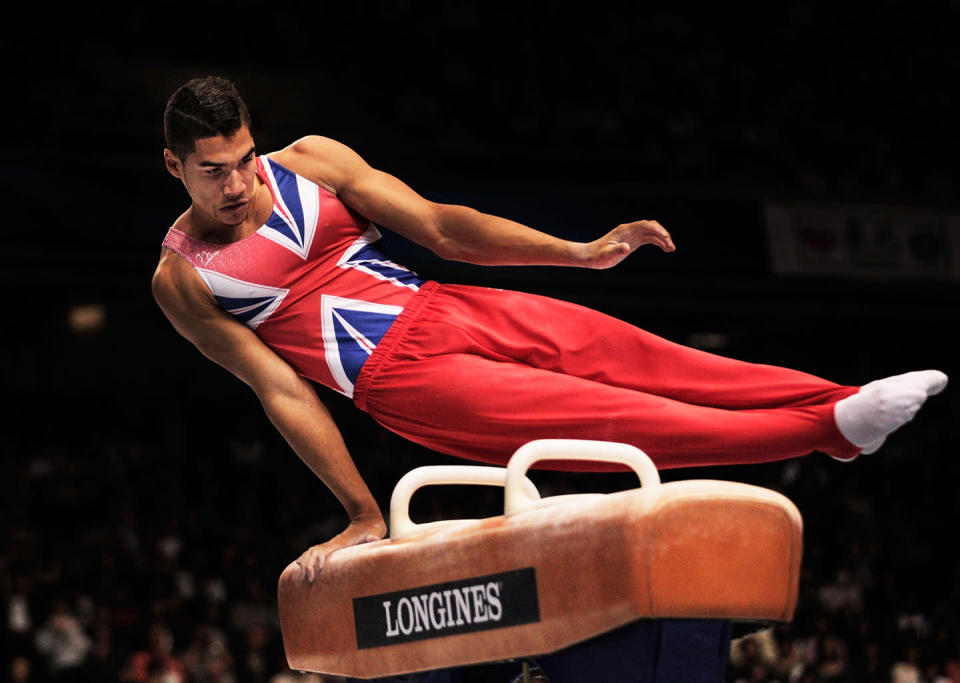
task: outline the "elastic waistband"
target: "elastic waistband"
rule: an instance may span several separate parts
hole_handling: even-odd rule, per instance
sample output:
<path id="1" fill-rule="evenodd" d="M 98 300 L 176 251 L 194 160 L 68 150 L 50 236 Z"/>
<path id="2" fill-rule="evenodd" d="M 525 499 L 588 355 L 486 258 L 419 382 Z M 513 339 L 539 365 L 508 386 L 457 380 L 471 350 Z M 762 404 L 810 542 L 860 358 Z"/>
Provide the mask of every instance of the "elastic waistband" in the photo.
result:
<path id="1" fill-rule="evenodd" d="M 402 340 L 411 324 L 439 287 L 438 283 L 434 281 L 426 281 L 420 288 L 414 296 L 410 299 L 361 368 L 354 386 L 353 399 L 355 405 L 362 410 L 366 411 L 366 394 L 369 383 L 379 370 L 382 365 L 392 354 L 395 348 Z"/>

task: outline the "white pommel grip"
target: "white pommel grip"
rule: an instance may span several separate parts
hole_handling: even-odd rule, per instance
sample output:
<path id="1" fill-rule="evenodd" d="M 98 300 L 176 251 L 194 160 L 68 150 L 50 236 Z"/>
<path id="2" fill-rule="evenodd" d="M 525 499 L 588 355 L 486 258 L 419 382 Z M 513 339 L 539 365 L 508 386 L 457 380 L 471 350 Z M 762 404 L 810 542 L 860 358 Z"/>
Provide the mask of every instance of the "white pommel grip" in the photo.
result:
<path id="1" fill-rule="evenodd" d="M 541 460 L 573 460 L 618 463 L 629 466 L 637 474 L 642 487 L 658 486 L 660 482 L 658 471 L 650 458 L 640 449 L 628 444 L 598 441 L 566 439 L 543 439 L 529 442 L 518 449 L 509 461 L 507 468 L 505 494 L 505 514 L 509 515 L 538 506 L 542 502 L 538 493 L 532 497 L 521 481 L 529 481 L 525 475 L 530 466 Z"/>
<path id="2" fill-rule="evenodd" d="M 505 486 L 506 470 L 502 467 L 454 465 L 452 466 L 423 466 L 410 471 L 399 480 L 392 493 L 390 505 L 390 538 L 395 539 L 405 536 L 427 525 L 414 523 L 409 517 L 409 502 L 412 496 L 419 488 L 429 485 L 470 485 Z M 533 483 L 521 474 L 517 484 L 525 494 L 535 500 L 539 499 L 539 494 Z"/>

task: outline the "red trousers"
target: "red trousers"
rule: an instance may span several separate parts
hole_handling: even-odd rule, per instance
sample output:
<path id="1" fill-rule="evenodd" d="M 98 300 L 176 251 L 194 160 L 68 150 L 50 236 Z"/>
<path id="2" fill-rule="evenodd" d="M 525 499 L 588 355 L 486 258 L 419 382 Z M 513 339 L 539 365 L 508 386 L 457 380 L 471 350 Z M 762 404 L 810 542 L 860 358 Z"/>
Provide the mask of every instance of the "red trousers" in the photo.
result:
<path id="1" fill-rule="evenodd" d="M 678 345 L 594 310 L 548 298 L 515 292 L 428 282 L 393 324 L 361 370 L 355 386 L 354 402 L 384 427 L 435 451 L 501 465 L 523 444 L 540 438 L 570 438 L 625 442 L 644 450 L 660 468 L 774 461 L 819 451 L 847 459 L 860 451 L 839 433 L 832 414 L 835 402 L 859 391 L 857 387 L 843 386 L 794 370 L 739 361 Z"/>

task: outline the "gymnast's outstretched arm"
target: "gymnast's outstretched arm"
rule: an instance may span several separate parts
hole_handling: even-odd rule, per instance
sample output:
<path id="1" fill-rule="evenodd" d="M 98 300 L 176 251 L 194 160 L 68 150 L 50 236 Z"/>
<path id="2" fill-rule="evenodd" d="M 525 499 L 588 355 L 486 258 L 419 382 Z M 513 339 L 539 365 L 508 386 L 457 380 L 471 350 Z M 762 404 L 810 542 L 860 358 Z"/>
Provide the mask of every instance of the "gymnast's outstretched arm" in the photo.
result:
<path id="1" fill-rule="evenodd" d="M 675 250 L 671 236 L 657 221 L 643 220 L 620 225 L 598 239 L 587 243 L 563 240 L 513 221 L 480 212 L 471 208 L 428 201 L 395 177 L 371 167 L 353 150 L 329 138 L 309 136 L 272 155 L 282 165 L 334 191 L 345 204 L 368 219 L 386 227 L 431 250 L 441 257 L 481 265 L 545 265 L 608 268 L 617 264 L 642 245 L 652 243 L 668 253 Z"/>
<path id="2" fill-rule="evenodd" d="M 178 332 L 193 343 L 206 356 L 231 372 L 251 387 L 259 398 L 270 420 L 304 462 L 340 500 L 351 520 L 346 530 L 331 540 L 311 548 L 298 559 L 307 580 L 312 581 L 330 553 L 339 548 L 379 539 L 384 536 L 386 529 L 379 507 L 359 473 L 330 414 L 318 398 L 312 386 L 269 348 L 247 327 L 219 308 L 209 291 L 191 266 L 177 254 L 165 249 L 152 281 L 153 296 Z"/>

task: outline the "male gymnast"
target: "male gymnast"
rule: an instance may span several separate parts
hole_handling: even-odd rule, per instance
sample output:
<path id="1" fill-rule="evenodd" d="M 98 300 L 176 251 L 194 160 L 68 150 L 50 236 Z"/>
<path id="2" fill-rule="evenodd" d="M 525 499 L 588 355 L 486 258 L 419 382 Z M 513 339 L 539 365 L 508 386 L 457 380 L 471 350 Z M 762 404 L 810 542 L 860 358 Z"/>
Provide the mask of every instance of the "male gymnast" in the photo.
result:
<path id="1" fill-rule="evenodd" d="M 645 243 L 674 252 L 671 236 L 657 221 L 643 220 L 620 225 L 593 242 L 573 243 L 471 208 L 429 202 L 395 177 L 371 167 L 351 149 L 327 137 L 307 136 L 269 155 L 256 155 L 249 112 L 231 81 L 212 76 L 187 82 L 170 97 L 164 115 L 166 169 L 183 183 L 192 203 L 167 232 L 152 284 L 155 299 L 178 332 L 255 391 L 268 417 L 303 461 L 339 499 L 351 521 L 335 538 L 308 549 L 297 561 L 311 582 L 334 549 L 382 538 L 386 530 L 380 511 L 310 381 L 321 383 L 349 397 L 381 425 L 425 447 L 461 457 L 503 465 L 518 446 L 537 438 L 575 438 L 627 442 L 644 450 L 660 468 L 771 461 L 822 451 L 841 461 L 878 450 L 889 433 L 911 420 L 926 398 L 944 389 L 948 377 L 936 370 L 910 372 L 856 387 L 839 385 L 792 369 L 747 363 L 680 346 L 591 309 L 524 293 L 424 281 L 385 255 L 377 226 L 384 226 L 446 258 L 484 265 L 543 265 L 610 269 Z"/>

